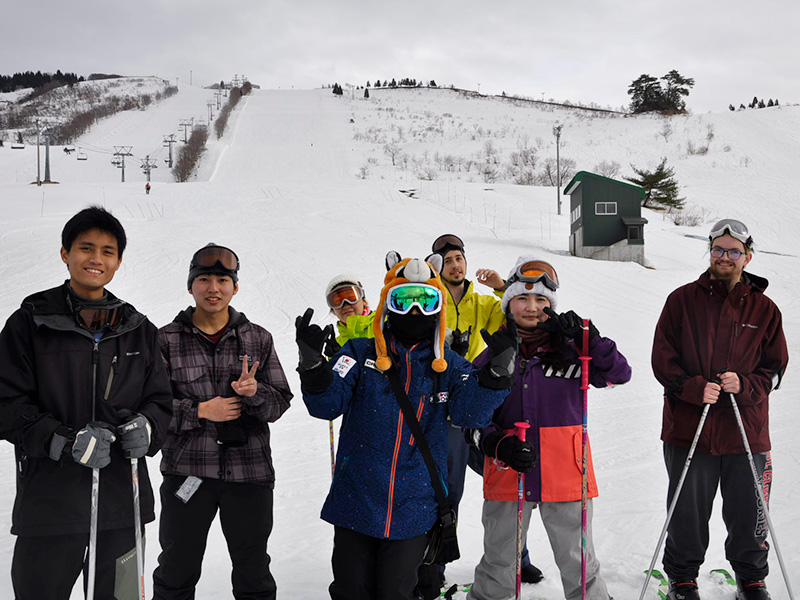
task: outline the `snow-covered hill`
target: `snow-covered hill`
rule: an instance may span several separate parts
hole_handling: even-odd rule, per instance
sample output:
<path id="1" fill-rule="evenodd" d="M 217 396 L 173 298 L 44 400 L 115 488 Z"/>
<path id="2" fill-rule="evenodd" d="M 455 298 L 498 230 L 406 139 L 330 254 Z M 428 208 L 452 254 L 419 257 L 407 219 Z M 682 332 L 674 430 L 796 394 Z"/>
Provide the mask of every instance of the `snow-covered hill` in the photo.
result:
<path id="1" fill-rule="evenodd" d="M 327 280 L 341 271 L 361 274 L 371 301 L 377 300 L 387 250 L 424 257 L 436 235 L 452 231 L 466 240 L 469 271 L 488 266 L 506 274 L 519 254 L 534 252 L 555 265 L 561 277 L 560 304 L 594 320 L 602 333 L 613 338 L 634 367 L 633 381 L 615 389 L 590 392 L 589 426 L 600 490 L 595 507 L 595 543 L 612 595 L 621 600 L 636 599 L 665 516 L 666 482 L 659 439 L 662 393 L 648 366 L 653 329 L 668 292 L 698 276 L 708 262 L 704 239 L 715 218 L 732 215 L 749 223 L 758 247 L 751 268 L 772 281 L 768 293 L 783 310 L 791 355 L 798 354 L 800 333 L 797 234 L 800 223 L 795 191 L 800 144 L 800 107 L 671 118 L 589 117 L 575 111 L 519 106 L 501 100 L 467 99 L 445 90 L 376 91 L 370 100 L 333 96 L 329 90 L 295 91 L 255 90 L 241 101 L 222 140 L 213 140 L 194 182 L 174 185 L 164 165 L 163 134 L 176 133 L 179 119 L 205 116 L 212 92 L 182 85 L 180 93 L 149 110 L 121 113 L 97 125 L 75 145 L 85 148 L 90 160 L 79 162 L 56 151 L 51 154 L 53 178 L 61 184 L 35 187 L 36 151 L 0 148 L 0 251 L 8 284 L 0 293 L 0 317 L 6 318 L 26 295 L 61 282 L 66 274 L 58 254 L 61 227 L 70 215 L 91 202 L 110 207 L 127 228 L 130 247 L 110 289 L 163 325 L 190 302 L 184 283 L 192 251 L 212 240 L 233 247 L 243 260 L 235 306 L 274 333 L 279 354 L 296 395 L 294 318 L 311 305 L 318 320 L 329 320 L 322 297 Z M 602 161 L 620 163 L 622 174 L 631 174 L 629 164 L 653 167 L 663 155 L 674 166 L 688 203 L 704 222 L 698 227 L 677 227 L 660 212 L 644 211 L 647 269 L 636 264 L 589 261 L 568 255 L 569 209 L 556 214 L 556 188 L 484 182 L 478 172 L 438 169 L 433 180 L 420 180 L 412 168 L 412 156 L 436 166 L 435 154 L 470 157 L 492 143 L 504 164 L 525 138 L 543 160 L 554 155 L 552 126 L 563 123 L 561 155 L 575 160 L 577 170 L 591 170 Z M 317 518 L 329 484 L 327 424 L 309 417 L 298 395 L 291 410 L 272 428 L 276 468 L 275 529 L 269 545 L 281 599 L 324 599 L 330 578 L 331 527 Z M 791 366 L 782 389 L 774 393 L 771 402 L 774 480 L 771 502 L 774 522 L 795 588 L 800 587 L 800 520 L 794 501 L 800 494 L 800 458 L 795 445 L 800 388 Z M 467 582 L 481 554 L 480 481 L 470 473 L 460 519 L 463 558 L 448 568 L 448 579 Z M 221 532 L 215 524 L 197 597 L 230 598 L 229 564 Z M 545 571 L 545 582 L 522 589 L 525 600 L 561 597 L 560 583 L 543 528 L 534 517 L 528 541 L 534 562 Z M 123 185 L 106 152 L 121 144 L 132 145 L 136 158 L 149 154 L 160 161 L 150 196 L 144 194 L 144 177 L 134 161 Z M 0 445 L 0 532 L 9 530 L 14 474 L 12 446 Z M 724 566 L 724 527 L 718 512 L 713 519 L 707 569 Z M 0 533 L 0 597 L 11 597 L 9 568 L 14 537 Z M 718 600 L 731 596 L 704 573 L 699 582 L 705 599 Z M 393 167 L 383 147 L 398 139 L 410 168 Z M 788 598 L 774 556 L 768 584 L 776 600 Z M 151 572 L 158 556 L 157 525 L 148 525 L 147 570 Z M 706 155 L 689 154 L 687 144 L 707 144 L 710 130 L 714 134 Z M 157 473 L 158 461 L 150 459 L 150 471 Z M 665 122 L 673 129 L 665 140 Z"/>

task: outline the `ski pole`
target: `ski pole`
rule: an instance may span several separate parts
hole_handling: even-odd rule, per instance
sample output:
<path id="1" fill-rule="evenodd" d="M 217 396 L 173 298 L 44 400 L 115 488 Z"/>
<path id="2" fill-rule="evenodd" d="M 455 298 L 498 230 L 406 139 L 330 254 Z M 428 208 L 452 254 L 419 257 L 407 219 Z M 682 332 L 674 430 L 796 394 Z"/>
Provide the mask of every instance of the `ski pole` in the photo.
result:
<path id="1" fill-rule="evenodd" d="M 730 398 L 740 432 L 754 479 L 754 484 L 757 491 L 759 500 L 764 512 L 768 527 L 780 566 L 790 600 L 794 600 L 793 592 L 788 578 L 786 569 L 775 532 L 766 500 L 764 494 L 762 483 L 757 471 L 747 436 L 738 406 L 733 393 L 729 393 Z"/>
<path id="2" fill-rule="evenodd" d="M 581 389 L 583 391 L 582 428 L 582 486 L 581 509 L 581 600 L 586 600 L 587 572 L 588 500 L 588 400 L 589 378 L 589 368 L 588 364 L 591 359 L 589 355 L 589 319 L 583 319 L 582 327 L 583 331 L 582 348 L 582 353 L 579 357 L 581 364 Z"/>
<path id="3" fill-rule="evenodd" d="M 330 448 L 331 470 L 332 479 L 335 475 L 335 459 L 334 436 L 334 432 L 333 421 L 329 419 L 329 426 Z"/>
<path id="4" fill-rule="evenodd" d="M 86 600 L 94 600 L 96 569 L 96 554 L 98 519 L 98 508 L 99 492 L 100 468 L 92 468 L 92 482 L 90 504 L 90 534 L 89 536 L 87 585 Z M 98 342 L 95 340 L 94 349 L 92 356 L 93 369 L 92 382 L 92 422 L 94 422 L 96 417 L 96 408 L 95 404 L 96 400 L 97 372 L 99 360 Z"/>
<path id="5" fill-rule="evenodd" d="M 647 587 L 652 575 L 657 556 L 666 535 L 667 529 L 672 517 L 687 473 L 709 410 L 711 405 L 706 403 L 703 410 L 698 426 L 691 445 L 672 500 L 669 507 L 666 520 L 657 543 L 657 545 L 648 569 L 646 572 L 646 578 L 638 600 L 643 600 Z"/>
<path id="6" fill-rule="evenodd" d="M 518 472 L 518 497 L 516 551 L 516 600 L 520 600 L 521 588 L 521 562 L 523 543 L 523 534 L 522 536 L 523 524 L 524 493 L 525 483 L 525 474 L 522 472 Z M 515 432 L 518 439 L 523 442 L 526 440 L 526 430 L 531 426 L 525 422 L 515 422 Z"/>
<path id="7" fill-rule="evenodd" d="M 137 557 L 137 565 L 138 587 L 140 600 L 146 600 L 144 578 L 144 551 L 142 537 L 142 532 L 140 508 L 140 502 L 138 468 L 138 459 L 131 458 L 131 469 L 135 534 L 135 549 Z"/>

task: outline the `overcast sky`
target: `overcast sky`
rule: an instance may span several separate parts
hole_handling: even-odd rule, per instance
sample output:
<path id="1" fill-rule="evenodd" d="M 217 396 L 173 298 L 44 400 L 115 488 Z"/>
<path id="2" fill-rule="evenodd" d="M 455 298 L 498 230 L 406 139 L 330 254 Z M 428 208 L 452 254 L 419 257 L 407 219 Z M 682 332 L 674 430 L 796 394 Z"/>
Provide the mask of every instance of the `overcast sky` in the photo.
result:
<path id="1" fill-rule="evenodd" d="M 695 113 L 726 110 L 729 104 L 748 103 L 754 96 L 779 99 L 782 104 L 800 102 L 800 4 L 797 0 L 636 0 L 555 0 L 551 2 L 503 0 L 214 0 L 138 0 L 125 2 L 102 0 L 39 0 L 32 2 L 0 0 L 0 73 L 8 75 L 25 70 L 119 73 L 125 75 L 156 75 L 185 83 L 203 86 L 241 73 L 263 88 L 310 88 L 333 82 L 364 85 L 368 81 L 406 77 L 494 93 L 520 94 L 532 97 L 621 107 L 628 104 L 627 86 L 643 72 L 660 78 L 673 68 L 697 82 L 686 104 Z"/>

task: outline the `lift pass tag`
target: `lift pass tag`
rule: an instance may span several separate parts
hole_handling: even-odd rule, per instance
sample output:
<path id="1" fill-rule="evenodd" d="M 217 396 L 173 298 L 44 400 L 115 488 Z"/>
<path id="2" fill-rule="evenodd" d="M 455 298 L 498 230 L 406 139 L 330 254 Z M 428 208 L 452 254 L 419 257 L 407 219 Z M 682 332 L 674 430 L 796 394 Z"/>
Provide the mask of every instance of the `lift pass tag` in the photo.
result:
<path id="1" fill-rule="evenodd" d="M 333 367 L 332 370 L 340 375 L 343 379 L 351 369 L 356 363 L 356 360 L 352 358 L 345 355 L 339 357 L 336 363 Z"/>
<path id="2" fill-rule="evenodd" d="M 175 493 L 176 497 L 181 500 L 184 504 L 187 503 L 202 483 L 202 479 L 195 476 L 188 476 L 184 482 Z"/>

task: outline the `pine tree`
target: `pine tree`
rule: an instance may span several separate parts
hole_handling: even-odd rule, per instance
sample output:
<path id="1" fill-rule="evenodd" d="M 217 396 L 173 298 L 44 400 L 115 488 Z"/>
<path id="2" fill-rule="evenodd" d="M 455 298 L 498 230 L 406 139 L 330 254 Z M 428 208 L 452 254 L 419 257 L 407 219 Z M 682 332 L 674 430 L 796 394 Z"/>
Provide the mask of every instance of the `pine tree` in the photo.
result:
<path id="1" fill-rule="evenodd" d="M 369 93 L 369 89 L 367 88 L 365 88 L 364 93 L 364 98 L 367 99 L 370 97 Z"/>
<path id="2" fill-rule="evenodd" d="M 625 179 L 645 189 L 645 197 L 642 203 L 643 208 L 657 204 L 677 209 L 683 208 L 685 198 L 678 198 L 679 188 L 678 183 L 674 176 L 674 169 L 666 165 L 667 158 L 663 158 L 654 171 L 649 171 L 645 169 L 638 169 L 631 164 L 631 167 L 638 177 Z"/>
<path id="3" fill-rule="evenodd" d="M 683 98 L 689 95 L 690 88 L 694 86 L 695 82 L 694 79 L 684 77 L 673 69 L 660 79 L 666 83 L 666 87 L 663 92 L 667 110 L 672 110 L 682 112 L 685 110 L 685 102 Z"/>
<path id="4" fill-rule="evenodd" d="M 731 111 L 735 111 L 735 108 L 733 104 L 729 104 L 729 110 Z"/>

